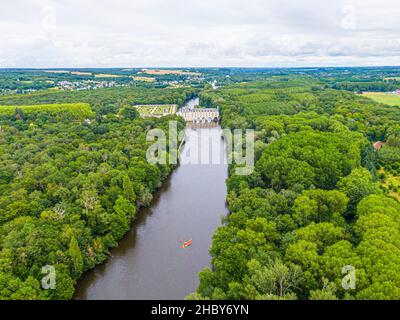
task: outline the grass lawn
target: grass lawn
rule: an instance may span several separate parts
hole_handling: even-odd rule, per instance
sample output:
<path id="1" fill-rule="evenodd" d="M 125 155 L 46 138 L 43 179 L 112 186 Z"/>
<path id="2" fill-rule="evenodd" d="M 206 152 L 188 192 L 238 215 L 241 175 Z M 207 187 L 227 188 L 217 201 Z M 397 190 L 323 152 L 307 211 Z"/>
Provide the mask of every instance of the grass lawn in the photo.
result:
<path id="1" fill-rule="evenodd" d="M 54 104 L 32 105 L 0 105 L 0 116 L 9 116 L 15 114 L 16 109 L 20 109 L 25 114 L 37 114 L 41 112 L 47 112 L 51 114 L 68 113 L 77 119 L 83 119 L 93 117 L 94 115 L 89 104 L 85 103 L 66 103 L 64 104 Z"/>
<path id="2" fill-rule="evenodd" d="M 373 100 L 377 102 L 382 103 L 393 106 L 400 106 L 400 94 L 392 94 L 380 92 L 366 92 L 362 94 L 362 95 L 372 99 Z"/>

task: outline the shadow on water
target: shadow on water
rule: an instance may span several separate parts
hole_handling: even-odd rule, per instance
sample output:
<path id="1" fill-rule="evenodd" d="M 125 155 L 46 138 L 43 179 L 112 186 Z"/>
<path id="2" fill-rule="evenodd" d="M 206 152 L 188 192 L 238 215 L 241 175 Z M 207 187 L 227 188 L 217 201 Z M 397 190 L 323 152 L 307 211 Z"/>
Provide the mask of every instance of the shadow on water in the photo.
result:
<path id="1" fill-rule="evenodd" d="M 210 265 L 210 257 L 208 252 L 215 229 L 221 224 L 221 217 L 227 214 L 227 209 L 225 205 L 226 193 L 225 181 L 228 174 L 228 169 L 226 163 L 214 164 L 188 164 L 180 165 L 170 176 L 160 190 L 156 193 L 151 207 L 139 210 L 137 215 L 128 234 L 119 242 L 119 246 L 112 250 L 110 258 L 103 264 L 87 272 L 78 283 L 75 299 L 182 299 L 197 288 L 199 271 Z M 222 141 L 219 145 L 220 151 L 223 155 L 226 149 L 220 135 L 222 130 L 216 126 L 209 128 L 186 129 L 186 134 L 190 136 L 203 131 L 218 137 Z M 185 249 L 181 249 L 179 240 L 193 239 L 193 245 Z M 190 143 L 186 143 L 181 153 L 187 153 Z"/>

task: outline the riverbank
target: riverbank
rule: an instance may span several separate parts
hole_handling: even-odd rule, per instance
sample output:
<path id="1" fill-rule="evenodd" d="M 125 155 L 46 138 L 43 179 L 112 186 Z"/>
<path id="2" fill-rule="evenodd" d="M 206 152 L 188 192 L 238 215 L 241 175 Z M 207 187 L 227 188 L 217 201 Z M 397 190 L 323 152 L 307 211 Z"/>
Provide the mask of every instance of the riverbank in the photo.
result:
<path id="1" fill-rule="evenodd" d="M 185 133 L 185 137 L 181 142 L 179 150 L 183 162 L 175 168 L 154 196 L 151 207 L 139 209 L 129 232 L 119 243 L 118 247 L 112 250 L 109 258 L 102 264 L 86 272 L 77 284 L 74 299 L 181 299 L 196 290 L 198 283 L 198 272 L 210 265 L 210 257 L 208 252 L 215 229 L 220 225 L 221 216 L 228 214 L 225 204 L 226 192 L 225 181 L 228 175 L 228 168 L 225 160 L 217 164 L 211 162 L 202 164 L 190 160 L 200 155 L 203 150 L 206 154 L 209 150 L 209 146 L 198 146 L 199 138 L 203 133 L 215 143 L 214 150 L 217 150 L 222 157 L 226 156 L 225 144 L 221 136 L 221 129 L 217 124 L 196 126 L 188 124 Z M 199 98 L 193 98 L 184 105 L 188 108 L 194 108 L 199 102 Z M 193 238 L 193 243 L 189 248 L 181 249 L 181 242 Z"/>
<path id="2" fill-rule="evenodd" d="M 228 210 L 225 206 L 226 190 L 225 180 L 228 175 L 228 169 L 226 164 L 186 164 L 178 166 L 157 193 L 151 206 L 140 210 L 129 232 L 120 243 L 118 247 L 112 250 L 111 256 L 105 263 L 86 273 L 77 286 L 75 299 L 182 299 L 187 295 L 196 290 L 198 283 L 198 272 L 204 268 L 210 266 L 210 257 L 208 252 L 214 232 L 221 222 L 221 216 L 226 215 Z M 214 139 L 219 138 L 222 142 L 220 126 L 212 128 L 186 129 L 186 143 L 182 151 L 182 155 L 187 154 L 200 133 L 206 133 Z M 182 250 L 180 240 L 186 241 L 193 238 L 193 245 Z M 225 145 L 220 143 L 220 152 L 225 153 Z"/>

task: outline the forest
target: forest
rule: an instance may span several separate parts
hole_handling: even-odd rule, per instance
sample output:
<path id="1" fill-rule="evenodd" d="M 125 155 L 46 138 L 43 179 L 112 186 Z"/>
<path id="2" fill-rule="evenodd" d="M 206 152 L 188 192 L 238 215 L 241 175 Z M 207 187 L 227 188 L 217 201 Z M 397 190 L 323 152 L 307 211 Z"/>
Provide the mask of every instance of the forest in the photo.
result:
<path id="1" fill-rule="evenodd" d="M 2 100 L 1 104 L 13 104 L 0 109 L 0 299 L 24 300 L 43 299 L 72 299 L 76 282 L 85 271 L 106 260 L 110 251 L 127 232 L 139 208 L 150 205 L 154 193 L 175 166 L 149 164 L 146 159 L 146 150 L 150 142 L 146 142 L 146 132 L 153 128 L 168 129 L 168 120 L 178 120 L 181 130 L 184 126 L 184 121 L 174 116 L 157 119 L 140 119 L 137 110 L 130 104 L 141 101 L 166 102 L 180 104 L 193 94 L 192 90 L 168 89 L 155 91 L 142 89 L 122 90 L 100 90 L 93 96 L 80 92 L 49 93 L 28 95 L 13 95 Z M 55 290 L 43 290 L 41 281 L 47 274 L 43 268 L 49 265 L 54 266 L 57 277 L 57 285 Z"/>
<path id="2" fill-rule="evenodd" d="M 84 272 L 105 261 L 129 229 L 139 209 L 150 205 L 154 194 L 176 166 L 172 165 L 153 165 L 146 162 L 146 131 L 155 128 L 167 129 L 169 120 L 178 120 L 180 131 L 185 125 L 183 119 L 173 116 L 141 119 L 133 104 L 181 104 L 198 95 L 202 106 L 220 108 L 222 128 L 255 129 L 255 171 L 249 176 L 235 176 L 236 163 L 229 166 L 227 206 L 230 212 L 215 233 L 210 250 L 211 266 L 199 272 L 199 287 L 187 299 L 273 300 L 294 299 L 329 300 L 400 299 L 400 108 L 377 102 L 355 92 L 361 91 L 389 91 L 398 89 L 399 68 L 332 68 L 264 69 L 224 68 L 201 70 L 206 80 L 202 84 L 177 88 L 152 85 L 105 88 L 94 90 L 49 90 L 48 79 L 72 80 L 83 76 L 35 73 L 36 80 L 26 71 L 7 71 L 0 85 L 18 87 L 22 81 L 40 81 L 35 92 L 0 95 L 0 299 L 72 299 L 77 281 Z M 57 287 L 53 290 L 43 290 L 41 281 L 45 274 L 42 268 L 53 265 L 57 274 Z M 343 280 L 349 270 L 355 270 L 355 286 L 343 286 Z M 83 72 L 125 74 L 129 71 L 111 70 L 79 70 Z M 218 88 L 211 87 L 210 81 L 217 81 Z M 166 79 L 176 81 L 173 75 L 166 75 Z M 382 148 L 373 148 L 378 141 Z"/>
<path id="3" fill-rule="evenodd" d="M 347 91 L 328 88 L 319 78 L 296 76 L 230 85 L 215 91 L 207 90 L 200 93 L 202 105 L 220 106 L 222 114 L 222 126 L 226 128 L 253 128 L 255 132 L 255 171 L 249 176 L 234 175 L 234 165 L 230 165 L 230 176 L 227 181 L 229 214 L 214 235 L 211 248 L 212 266 L 200 272 L 198 290 L 187 299 L 236 299 L 275 300 L 296 299 L 329 300 L 400 299 L 400 203 L 396 201 L 398 186 L 388 185 L 386 180 L 395 178 L 399 172 L 400 148 L 399 132 L 400 108 L 378 103 Z M 354 270 L 355 284 L 351 287 L 342 284 L 349 269 Z M 385 142 L 380 150 L 374 150 L 372 144 L 379 140 Z"/>

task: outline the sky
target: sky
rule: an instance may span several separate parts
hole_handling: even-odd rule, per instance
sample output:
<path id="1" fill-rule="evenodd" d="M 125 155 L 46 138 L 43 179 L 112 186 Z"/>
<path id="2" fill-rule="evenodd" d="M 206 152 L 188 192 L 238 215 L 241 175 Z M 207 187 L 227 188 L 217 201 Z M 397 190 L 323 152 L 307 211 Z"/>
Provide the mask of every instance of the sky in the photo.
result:
<path id="1" fill-rule="evenodd" d="M 78 68 L 101 67 L 295 67 L 320 66 L 363 66 L 400 65 L 400 2 L 396 0 L 173 0 L 1 0 L 0 11 L 0 68 Z"/>

